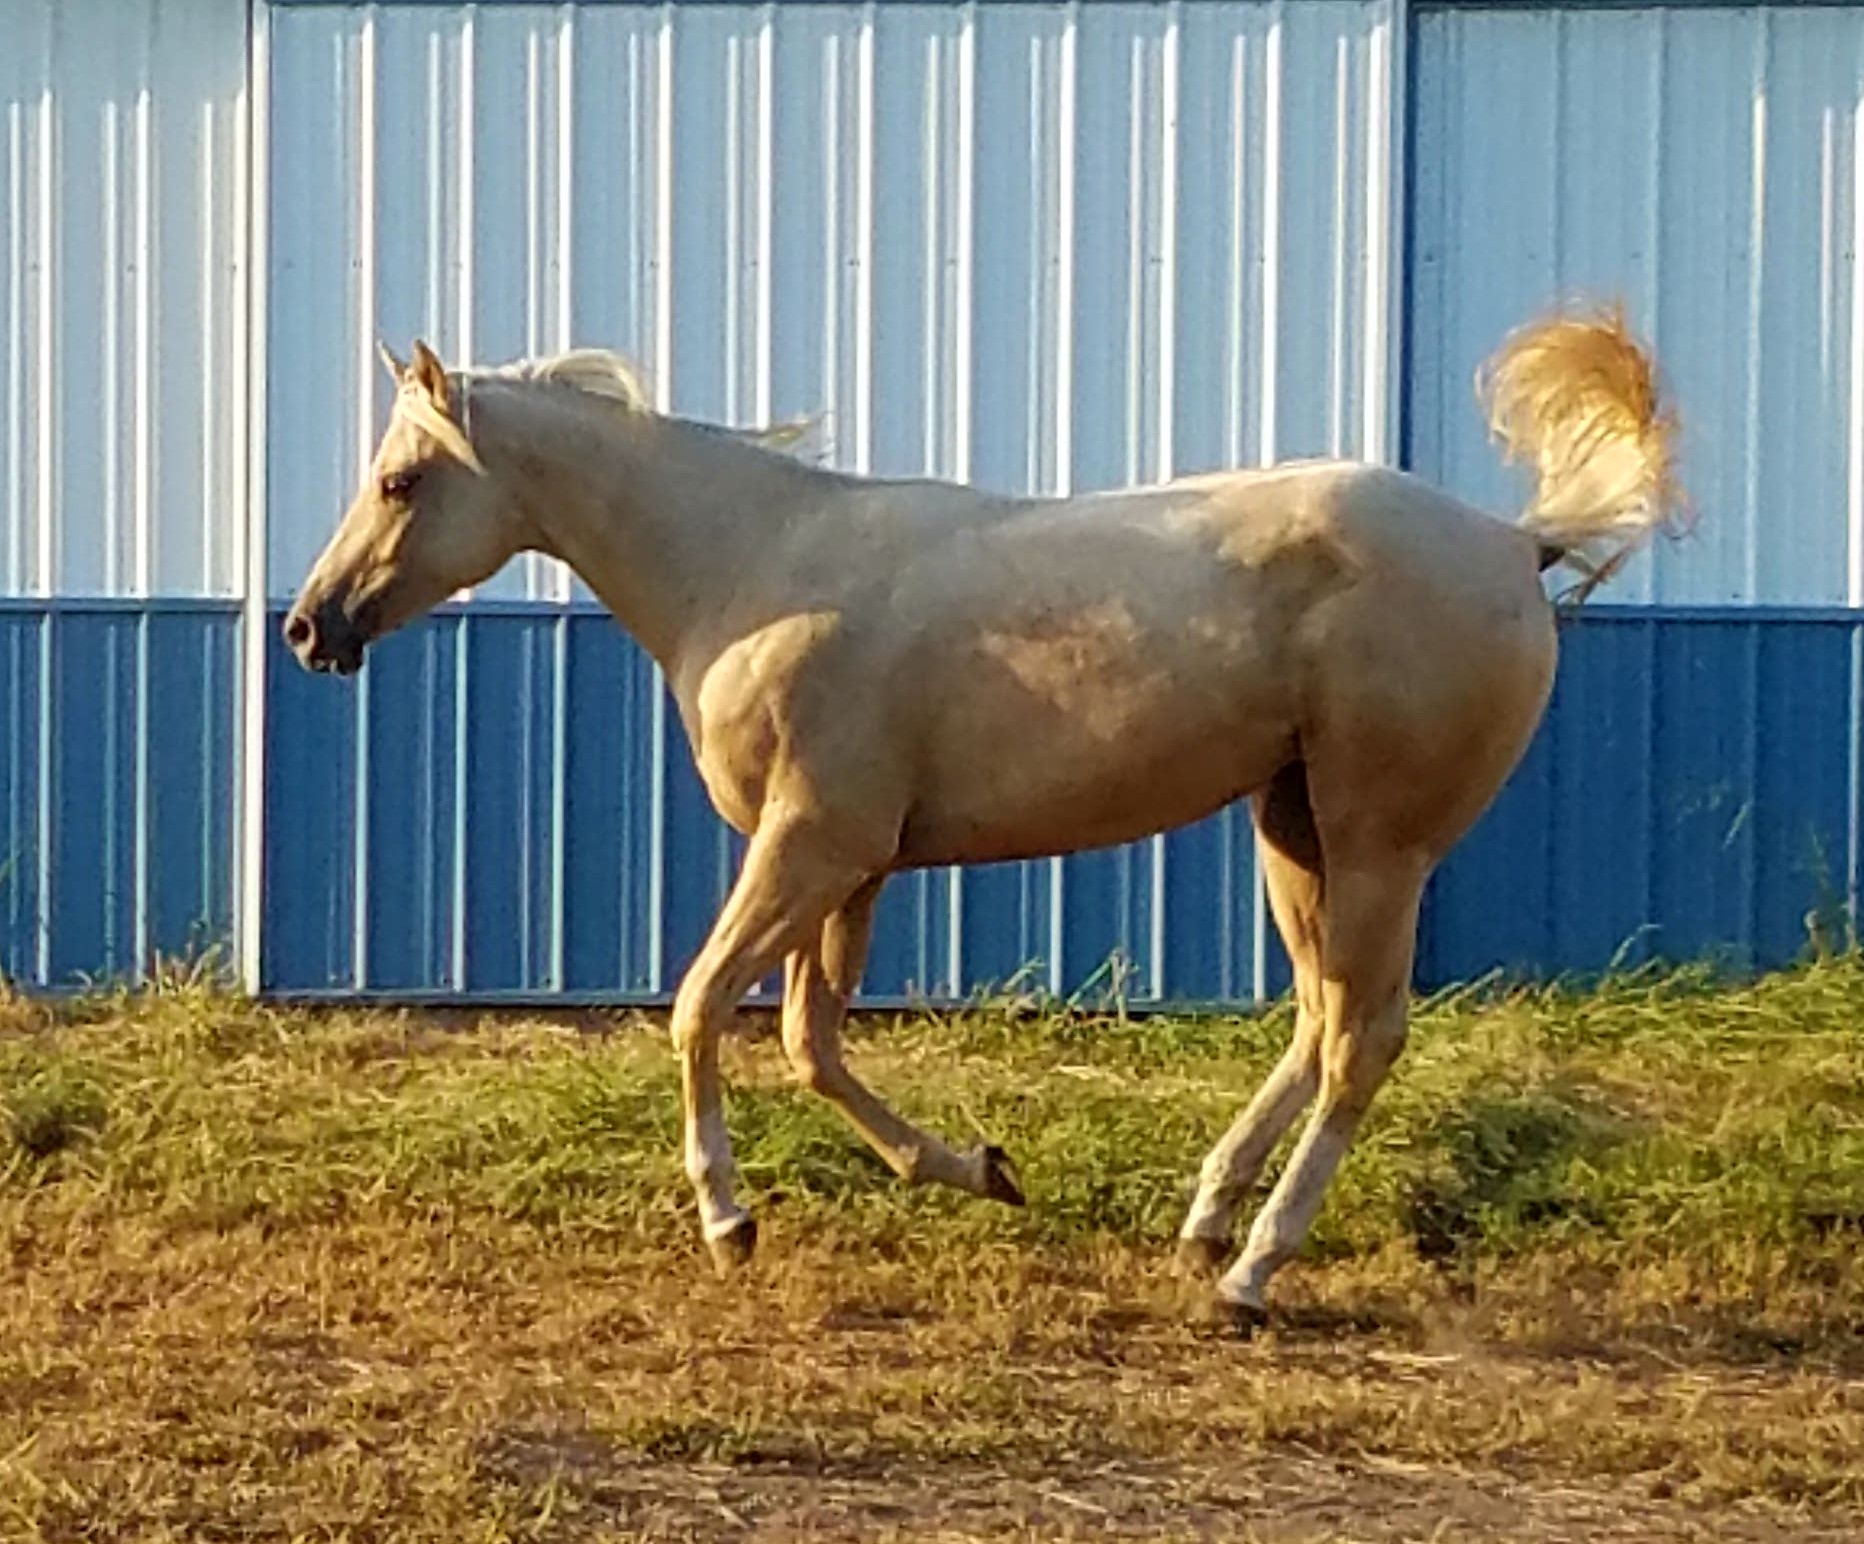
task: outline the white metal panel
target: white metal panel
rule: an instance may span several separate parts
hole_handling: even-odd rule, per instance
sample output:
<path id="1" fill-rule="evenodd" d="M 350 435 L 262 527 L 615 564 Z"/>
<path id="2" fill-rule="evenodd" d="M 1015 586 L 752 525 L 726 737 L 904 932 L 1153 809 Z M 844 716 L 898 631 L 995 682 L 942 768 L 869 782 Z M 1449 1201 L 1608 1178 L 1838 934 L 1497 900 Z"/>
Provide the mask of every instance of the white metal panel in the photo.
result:
<path id="1" fill-rule="evenodd" d="M 1498 467 L 1470 395 L 1474 367 L 1510 328 L 1564 295 L 1623 296 L 1633 321 L 1654 343 L 1684 421 L 1684 475 L 1701 516 L 1693 537 L 1659 545 L 1599 599 L 1677 603 L 1864 603 L 1864 308 L 1859 295 L 1864 63 L 1864 11 L 1830 8 L 1681 8 L 1629 11 L 1451 11 L 1420 15 L 1413 71 L 1415 106 L 1410 457 L 1416 468 L 1500 512 L 1520 506 L 1523 481 Z"/>
<path id="2" fill-rule="evenodd" d="M 245 117 L 246 5 L 238 0 L 0 0 L 0 371 L 0 594 L 223 595 L 237 591 L 237 533 L 242 511 L 238 343 L 244 283 L 240 141 Z"/>
<path id="3" fill-rule="evenodd" d="M 270 323 L 272 588 L 293 588 L 348 497 L 386 402 L 372 339 L 426 335 L 448 357 L 489 361 L 575 343 L 617 346 L 643 364 L 674 411 L 743 423 L 821 410 L 841 464 L 895 474 L 928 471 L 1018 490 L 1102 486 L 1278 456 L 1330 451 L 1385 453 L 1392 29 L 1388 0 L 1047 5 L 287 6 L 273 12 Z M 553 598 L 570 592 L 550 564 L 519 565 L 489 592 Z"/>

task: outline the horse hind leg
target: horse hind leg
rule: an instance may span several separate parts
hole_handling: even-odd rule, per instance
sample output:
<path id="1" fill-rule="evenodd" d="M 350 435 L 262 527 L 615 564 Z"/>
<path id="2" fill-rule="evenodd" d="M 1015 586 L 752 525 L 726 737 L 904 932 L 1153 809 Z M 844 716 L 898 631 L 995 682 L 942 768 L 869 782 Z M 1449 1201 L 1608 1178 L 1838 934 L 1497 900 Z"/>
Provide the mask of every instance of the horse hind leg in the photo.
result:
<path id="1" fill-rule="evenodd" d="M 1294 1030 L 1286 1050 L 1250 1102 L 1203 1161 L 1197 1192 L 1180 1231 L 1178 1254 L 1183 1268 L 1194 1274 L 1218 1275 L 1230 1255 L 1235 1217 L 1278 1142 L 1313 1097 L 1320 1083 L 1320 1054 L 1324 1015 L 1322 995 L 1322 868 L 1320 847 L 1308 801 L 1305 768 L 1299 762 L 1283 770 L 1253 802 L 1260 856 L 1271 910 L 1291 958 L 1296 1015 Z"/>
<path id="2" fill-rule="evenodd" d="M 1218 1296 L 1242 1326 L 1254 1325 L 1265 1313 L 1264 1292 L 1271 1277 L 1296 1252 L 1319 1210 L 1326 1190 L 1373 1099 L 1402 1050 L 1407 1035 L 1407 1010 L 1419 901 L 1431 864 L 1426 856 L 1406 849 L 1336 852 L 1328 846 L 1322 938 L 1320 1099 L 1281 1177 L 1256 1220 L 1240 1258 L 1218 1283 Z"/>

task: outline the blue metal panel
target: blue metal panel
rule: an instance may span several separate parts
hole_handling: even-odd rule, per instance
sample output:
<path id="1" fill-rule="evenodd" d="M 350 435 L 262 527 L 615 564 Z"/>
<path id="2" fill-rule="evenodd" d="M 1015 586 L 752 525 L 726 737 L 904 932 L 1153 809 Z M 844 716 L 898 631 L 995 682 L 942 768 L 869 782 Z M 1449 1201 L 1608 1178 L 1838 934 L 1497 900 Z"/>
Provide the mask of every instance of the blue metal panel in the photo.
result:
<path id="1" fill-rule="evenodd" d="M 140 979 L 158 958 L 195 959 L 226 944 L 230 931 L 237 617 L 226 607 L 53 603 L 0 608 L 0 973 L 27 986 L 65 988 L 90 980 Z"/>
<path id="2" fill-rule="evenodd" d="M 480 996 L 666 997 L 713 921 L 743 849 L 712 812 L 670 704 L 641 653 L 600 613 L 529 605 L 446 613 L 381 646 L 361 684 L 308 677 L 276 653 L 268 813 L 268 987 Z M 1802 950 L 1809 913 L 1836 914 L 1856 885 L 1858 655 L 1864 627 L 1853 615 L 1650 614 L 1606 610 L 1569 618 L 1549 716 L 1513 780 L 1432 884 L 1423 923 L 1417 978 L 1431 988 L 1503 968 L 1532 975 L 1718 954 L 1739 965 L 1778 965 Z M 869 996 L 947 999 L 1017 982 L 1065 993 L 1114 987 L 1105 967 L 1116 951 L 1132 969 L 1118 984 L 1132 1000 L 1241 1002 L 1288 985 L 1286 959 L 1257 907 L 1252 828 L 1242 805 L 1160 840 L 1072 857 L 894 877 L 883 899 L 864 989 Z M 0 811 L 31 802 L 32 735 L 16 723 Z M 358 758 L 358 716 L 372 724 L 368 758 Z M 0 653 L 0 667 L 18 673 L 16 642 Z"/>
<path id="3" fill-rule="evenodd" d="M 355 944 L 357 723 L 362 697 L 355 687 L 301 670 L 285 649 L 276 627 L 268 627 L 264 826 L 262 987 L 325 990 L 359 987 Z M 434 828 L 404 830 L 398 855 L 386 845 L 375 850 L 378 864 L 418 862 L 407 851 L 432 837 Z M 371 677 L 370 693 L 390 691 L 408 672 L 390 667 L 380 688 Z M 378 649 L 371 671 L 384 664 L 392 648 Z M 427 985 L 434 988 L 453 984 L 437 971 Z M 419 633 L 411 633 L 392 647 L 404 651 Z"/>
<path id="4" fill-rule="evenodd" d="M 1204 822 L 1166 835 L 1162 908 L 1163 955 L 1159 962 L 1161 995 L 1186 1000 L 1245 1001 L 1257 994 L 1254 827 L 1242 807 L 1233 807 Z"/>
<path id="5" fill-rule="evenodd" d="M 133 614 L 55 615 L 49 633 L 52 705 L 49 727 L 51 797 L 49 827 L 42 838 L 50 844 L 48 979 L 59 982 L 138 957 L 135 934 L 137 787 L 135 753 L 138 731 L 138 625 Z"/>
<path id="6" fill-rule="evenodd" d="M 1614 962 L 1718 958 L 1740 968 L 1780 966 L 1806 949 L 1810 918 L 1835 922 L 1856 886 L 1858 640 L 1864 625 L 1854 618 L 1750 619 L 1738 613 L 1657 617 L 1603 610 L 1563 626 L 1561 669 L 1546 724 L 1501 798 L 1439 872 L 1427 900 L 1418 977 L 1428 987 L 1463 981 L 1496 968 L 1527 974 L 1597 971 Z"/>
<path id="7" fill-rule="evenodd" d="M 960 988 L 950 969 L 951 947 L 950 910 L 954 876 L 942 871 L 899 875 L 885 886 L 878 909 L 863 985 L 868 993 L 881 996 L 947 998 L 957 995 Z"/>
<path id="8" fill-rule="evenodd" d="M 40 611 L 0 609 L 0 975 L 15 981 L 37 982 L 41 979 L 40 826 L 41 751 L 46 700 L 41 678 L 48 618 Z"/>
<path id="9" fill-rule="evenodd" d="M 469 616 L 462 624 L 465 657 L 465 883 L 464 956 L 459 974 L 467 990 L 553 989 L 551 918 L 552 851 L 557 834 L 551 765 L 557 706 L 554 677 L 560 617 Z M 396 702 L 390 710 L 398 717 L 418 715 L 422 703 Z"/>
<path id="10" fill-rule="evenodd" d="M 458 627 L 425 628 L 404 647 L 381 650 L 372 664 L 364 709 L 368 721 L 369 789 L 364 820 L 371 904 L 366 910 L 363 943 L 368 980 L 386 990 L 432 988 L 434 983 L 452 980 L 460 799 L 456 751 L 459 723 L 460 635 Z M 297 819 L 294 811 L 277 811 L 277 819 Z"/>
<path id="11" fill-rule="evenodd" d="M 189 958 L 229 943 L 233 909 L 233 857 L 239 667 L 238 620 L 231 612 L 168 612 L 155 605 L 143 620 L 140 741 L 144 798 L 142 818 L 142 900 L 147 946 L 158 953 Z"/>
<path id="12" fill-rule="evenodd" d="M 649 659 L 607 617 L 583 614 L 570 616 L 566 722 L 576 727 L 565 739 L 564 987 L 571 991 L 618 989 L 634 994 L 656 990 L 652 812 L 655 765 L 650 736 L 640 731 L 650 723 L 659 685 Z"/>
<path id="13" fill-rule="evenodd" d="M 645 656 L 601 613 L 522 604 L 449 610 L 385 642 L 357 683 L 306 675 L 273 644 L 266 819 L 266 987 L 294 991 L 360 990 L 428 994 L 666 996 L 710 930 L 745 845 L 713 813 L 675 713 Z M 947 998 L 1016 980 L 1068 992 L 1099 979 L 1115 951 L 1137 969 L 1126 990 L 1145 997 L 1170 980 L 1181 994 L 1247 996 L 1255 985 L 1247 818 L 1235 813 L 1169 839 L 1185 866 L 1172 895 L 1185 913 L 1173 932 L 1183 965 L 1175 974 L 1157 952 L 1164 939 L 1153 843 L 1050 861 L 895 876 L 882 898 L 865 985 L 870 996 Z"/>

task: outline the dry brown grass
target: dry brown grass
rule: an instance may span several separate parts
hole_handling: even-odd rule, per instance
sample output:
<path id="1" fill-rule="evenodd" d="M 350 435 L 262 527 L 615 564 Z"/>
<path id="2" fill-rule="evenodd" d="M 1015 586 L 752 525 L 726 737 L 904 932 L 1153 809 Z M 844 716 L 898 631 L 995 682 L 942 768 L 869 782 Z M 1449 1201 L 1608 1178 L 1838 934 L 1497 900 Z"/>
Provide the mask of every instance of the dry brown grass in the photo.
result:
<path id="1" fill-rule="evenodd" d="M 1094 1024 L 1058 1014 L 1015 1025 L 988 1014 L 904 1022 L 860 1045 L 862 1064 L 904 1104 L 962 1134 L 971 1116 L 1015 1147 L 1035 1202 L 1026 1216 L 894 1187 L 821 1110 L 789 1089 L 767 1042 L 733 1051 L 734 1125 L 766 1234 L 750 1277 L 724 1284 L 702 1266 L 673 1152 L 672 1070 L 658 1036 L 492 1021 L 439 1028 L 417 1016 L 293 1014 L 196 995 L 0 1013 L 0 1539 L 1194 1538 L 1523 1540 L 1852 1539 L 1864 1532 L 1864 1058 L 1856 1025 L 1864 968 L 1845 960 L 1739 992 L 1674 981 L 1435 1010 L 1311 1250 L 1280 1282 L 1275 1329 L 1241 1344 L 1204 1325 L 1199 1296 L 1164 1269 L 1165 1242 L 1203 1142 L 1273 1053 L 1275 1022 Z"/>

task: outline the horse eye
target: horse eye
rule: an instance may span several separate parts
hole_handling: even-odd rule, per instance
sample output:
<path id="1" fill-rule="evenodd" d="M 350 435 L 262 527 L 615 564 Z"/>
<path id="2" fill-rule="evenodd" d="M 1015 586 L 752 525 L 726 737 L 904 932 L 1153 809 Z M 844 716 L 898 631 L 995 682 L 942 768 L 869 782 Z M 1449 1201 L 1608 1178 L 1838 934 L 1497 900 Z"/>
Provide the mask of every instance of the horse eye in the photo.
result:
<path id="1" fill-rule="evenodd" d="M 380 488 L 382 496 L 387 500 L 396 501 L 405 499 L 410 494 L 417 482 L 417 474 L 409 469 L 385 475 L 381 480 Z"/>

